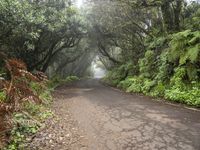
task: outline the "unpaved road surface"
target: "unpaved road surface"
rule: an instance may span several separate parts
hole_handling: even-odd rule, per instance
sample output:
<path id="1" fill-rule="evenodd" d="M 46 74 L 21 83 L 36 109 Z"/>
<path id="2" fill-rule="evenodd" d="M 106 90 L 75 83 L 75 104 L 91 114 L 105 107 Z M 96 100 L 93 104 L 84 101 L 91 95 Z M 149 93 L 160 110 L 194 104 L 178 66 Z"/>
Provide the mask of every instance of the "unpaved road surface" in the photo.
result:
<path id="1" fill-rule="evenodd" d="M 67 104 L 69 110 L 73 117 L 78 123 L 80 129 L 84 130 L 84 135 L 88 142 L 88 146 L 84 149 L 95 150 L 200 150 L 200 112 L 198 111 L 186 109 L 181 106 L 174 106 L 153 100 L 147 97 L 134 94 L 128 94 L 103 85 L 97 80 L 91 79 L 83 81 L 79 81 L 69 86 L 65 85 L 58 88 L 56 93 L 63 96 L 65 100 L 63 103 L 63 107 Z"/>

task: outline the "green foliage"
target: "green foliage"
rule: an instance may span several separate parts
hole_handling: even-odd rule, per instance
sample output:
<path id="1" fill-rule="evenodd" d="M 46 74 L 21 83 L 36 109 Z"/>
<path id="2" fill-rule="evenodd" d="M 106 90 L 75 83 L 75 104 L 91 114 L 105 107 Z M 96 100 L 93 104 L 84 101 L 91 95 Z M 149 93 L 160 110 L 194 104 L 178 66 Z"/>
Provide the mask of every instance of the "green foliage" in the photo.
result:
<path id="1" fill-rule="evenodd" d="M 53 116 L 53 112 L 43 105 L 39 105 L 32 102 L 24 102 L 22 106 L 23 112 L 21 113 L 17 113 L 13 114 L 12 121 L 14 126 L 11 132 L 11 139 L 8 145 L 5 149 L 6 150 L 11 150 L 24 149 L 25 147 L 25 142 L 28 137 L 33 135 L 34 134 L 38 131 L 42 124 L 40 123 L 44 121 L 44 120 Z"/>
<path id="2" fill-rule="evenodd" d="M 156 86 L 152 88 L 151 92 L 150 90 L 150 95 L 156 97 L 162 97 L 165 95 L 165 91 L 167 88 L 165 87 L 167 86 L 162 83 L 162 82 L 158 82 Z"/>
<path id="3" fill-rule="evenodd" d="M 0 103 L 5 101 L 6 97 L 6 95 L 5 91 L 0 91 Z"/>
<path id="4" fill-rule="evenodd" d="M 51 95 L 51 94 L 50 90 L 45 90 L 44 92 L 39 95 L 39 97 L 45 105 L 50 105 L 52 103 L 53 99 Z"/>
<path id="5" fill-rule="evenodd" d="M 43 120 L 53 116 L 53 112 L 50 110 L 48 105 L 36 104 L 32 102 L 26 102 L 24 103 L 23 104 L 23 110 L 28 113 L 32 117 L 42 122 L 45 121 Z"/>
<path id="6" fill-rule="evenodd" d="M 183 65 L 189 63 L 195 63 L 199 61 L 200 59 L 200 31 L 194 31 L 194 32 L 190 30 L 185 30 L 185 31 L 177 33 L 172 36 L 172 39 L 170 43 L 169 59 L 170 61 L 174 61 L 178 60 L 180 65 Z"/>
<path id="7" fill-rule="evenodd" d="M 186 21 L 185 28 L 188 28 L 194 30 L 199 30 L 200 28 L 200 5 L 197 3 L 192 3 L 191 6 L 190 4 L 186 10 L 185 14 L 187 18 L 186 17 Z"/>
<path id="8" fill-rule="evenodd" d="M 0 36 L 1 50 L 10 57 L 18 58 L 26 62 L 28 69 L 32 71 L 32 70 L 36 69 L 46 71 L 47 69 L 53 61 L 53 56 L 59 53 L 64 49 L 73 47 L 78 44 L 81 37 L 82 31 L 84 27 L 81 23 L 79 18 L 77 12 L 74 7 L 68 5 L 67 2 L 54 0 L 50 1 L 43 1 L 39 2 L 23 0 L 22 1 L 16 0 L 0 0 L 0 14 L 1 18 L 0 25 Z M 68 54 L 65 50 L 65 54 L 68 58 L 73 57 L 71 52 Z M 78 51 L 75 52 L 78 53 Z"/>
<path id="9" fill-rule="evenodd" d="M 155 62 L 155 56 L 153 51 L 148 50 L 147 52 L 146 50 L 145 57 L 139 60 L 140 74 L 142 77 L 148 78 L 152 77 L 153 74 L 155 70 L 154 71 L 155 67 L 155 64 L 154 66 Z"/>
<path id="10" fill-rule="evenodd" d="M 35 101 L 28 97 L 26 101 L 22 101 L 16 104 L 18 104 L 20 108 L 17 112 L 10 113 L 12 116 L 12 122 L 12 127 L 13 126 L 12 130 L 10 134 L 10 139 L 8 144 L 6 148 L 4 149 L 9 150 L 25 149 L 24 148 L 24 143 L 28 137 L 29 136 L 31 136 L 36 133 L 41 126 L 43 126 L 42 122 L 46 119 L 52 116 L 53 114 L 49 109 L 49 105 L 50 105 L 52 101 L 52 97 L 50 92 L 45 85 L 45 81 L 38 83 L 37 81 L 37 83 L 33 81 L 29 83 L 29 85 L 28 90 L 31 91 L 30 95 L 31 97 L 33 92 L 36 96 L 38 100 L 40 96 L 41 104 L 36 101 Z M 27 80 L 24 78 L 22 78 L 22 80 Z M 20 92 L 20 87 L 19 90 Z"/>
<path id="11" fill-rule="evenodd" d="M 129 92 L 134 92 L 138 93 L 142 91 L 142 79 L 138 77 L 133 77 L 132 80 L 131 84 L 127 89 L 126 91 Z"/>
<path id="12" fill-rule="evenodd" d="M 151 50 L 158 50 L 162 48 L 164 47 L 162 46 L 165 46 L 166 41 L 167 43 L 167 38 L 165 37 L 156 37 L 158 38 L 154 38 L 153 42 L 152 39 L 148 44 L 148 48 Z"/>
<path id="13" fill-rule="evenodd" d="M 61 82 L 61 78 L 58 76 L 54 76 L 53 79 L 52 77 L 48 83 L 48 87 L 50 88 L 54 88 L 60 84 Z"/>
<path id="14" fill-rule="evenodd" d="M 199 106 L 200 104 L 200 93 L 199 95 L 200 89 L 200 85 L 198 82 L 194 81 L 193 81 L 189 83 L 185 83 L 184 81 L 187 74 L 186 68 L 182 67 L 180 67 L 175 69 L 175 73 L 173 77 L 171 78 L 170 83 L 170 88 L 165 91 L 165 93 L 164 97 L 167 99 L 178 102 L 185 103 L 189 105 Z"/>
<path id="15" fill-rule="evenodd" d="M 36 82 L 31 82 L 30 85 L 31 89 L 38 95 L 42 94 L 46 89 L 46 88 L 43 84 Z"/>
<path id="16" fill-rule="evenodd" d="M 13 124 L 14 126 L 11 133 L 11 140 L 8 145 L 6 149 L 7 150 L 11 150 L 24 149 L 24 141 L 25 143 L 27 137 L 32 135 L 36 133 L 38 131 L 42 124 L 40 123 L 42 122 L 46 119 L 53 116 L 53 114 L 51 110 L 47 107 L 52 101 L 52 97 L 50 91 L 44 87 L 41 87 L 41 85 L 37 83 L 32 82 L 31 84 L 31 88 L 35 91 L 42 100 L 42 104 L 37 104 L 34 102 L 30 101 L 26 101 L 21 104 L 22 113 L 15 113 L 13 116 Z M 73 76 L 72 79 L 74 79 Z"/>
<path id="17" fill-rule="evenodd" d="M 140 76 L 141 77 L 136 77 L 136 76 L 134 77 L 129 77 L 126 79 L 122 81 L 118 84 L 118 87 L 123 89 L 127 91 L 128 92 L 138 92 L 136 93 L 143 92 L 144 94 L 148 94 L 148 93 L 155 84 L 155 81 L 151 81 L 150 79 L 144 78 Z"/>
<path id="18" fill-rule="evenodd" d="M 131 63 L 127 63 L 127 64 L 122 65 L 113 69 L 112 71 L 108 72 L 108 73 L 104 78 L 103 80 L 107 83 L 113 85 L 113 86 L 117 86 L 120 82 L 121 81 L 125 79 L 129 74 L 130 72 L 131 74 L 132 65 L 129 64 Z"/>
<path id="19" fill-rule="evenodd" d="M 110 70 L 104 78 L 103 81 L 113 86 L 114 86 L 118 85 L 121 80 L 121 74 L 120 76 L 117 72 L 117 70 L 112 70 L 111 72 Z"/>
<path id="20" fill-rule="evenodd" d="M 158 83 L 160 81 L 164 82 L 169 80 L 171 75 L 170 66 L 170 65 L 167 58 L 168 58 L 168 49 L 165 49 L 161 54 L 159 57 L 159 59 L 156 66 L 158 66 L 158 71 L 155 77 L 155 79 Z"/>
<path id="21" fill-rule="evenodd" d="M 153 87 L 156 85 L 156 82 L 149 79 L 143 79 L 143 84 L 141 90 L 143 93 L 148 95 L 148 94 L 152 88 Z"/>
<path id="22" fill-rule="evenodd" d="M 41 100 L 42 100 L 43 104 L 48 105 L 50 105 L 52 101 L 52 97 L 49 89 L 47 89 L 47 87 L 42 83 L 35 82 L 31 82 L 30 85 L 31 89 L 33 90 L 36 95 L 38 95 Z"/>
<path id="23" fill-rule="evenodd" d="M 143 93 L 143 94 L 152 96 L 157 97 L 163 97 L 172 101 L 177 102 L 185 103 L 189 105 L 198 106 L 200 106 L 200 83 L 193 81 L 193 82 L 189 84 L 184 83 L 184 79 L 187 73 L 185 68 L 177 68 L 174 75 L 171 79 L 169 85 L 165 85 L 162 81 L 156 82 L 156 80 L 151 80 L 147 78 L 143 78 L 142 76 L 138 77 L 136 76 L 132 77 L 128 77 L 124 80 L 120 81 L 117 86 L 117 87 L 121 88 L 126 91 L 129 92 Z M 113 86 L 113 81 L 112 84 Z"/>
<path id="24" fill-rule="evenodd" d="M 186 75 L 186 68 L 182 67 L 179 67 L 175 69 L 175 73 L 173 77 L 171 78 L 170 82 L 171 86 L 175 86 L 180 88 L 183 87 L 184 87 L 184 82 L 183 82 Z"/>
<path id="25" fill-rule="evenodd" d="M 27 136 L 34 134 L 38 131 L 39 127 L 40 126 L 26 115 L 21 113 L 15 113 L 13 116 L 14 127 L 13 128 L 11 132 L 11 141 L 10 141 L 8 146 L 4 149 L 7 150 L 11 150 L 24 149 L 24 145 L 25 146 L 23 142 L 24 142 Z"/>
<path id="26" fill-rule="evenodd" d="M 194 13 L 192 17 L 192 21 L 189 23 L 193 23 L 188 25 L 193 29 L 199 30 L 200 28 L 200 8 L 198 8 L 198 10 Z"/>
<path id="27" fill-rule="evenodd" d="M 64 81 L 67 83 L 74 81 L 76 81 L 80 79 L 76 76 L 68 76 Z"/>
<path id="28" fill-rule="evenodd" d="M 184 30 L 186 31 L 179 32 L 175 34 L 169 35 L 168 40 L 170 39 L 169 48 L 166 47 L 166 38 L 158 38 L 158 40 L 155 39 L 148 47 L 152 49 L 145 52 L 144 58 L 140 58 L 138 63 L 140 72 L 139 75 L 135 76 L 130 75 L 129 77 L 123 79 L 125 72 L 122 68 L 123 65 L 114 69 L 107 74 L 106 78 L 108 83 L 123 89 L 128 92 L 134 92 L 157 97 L 163 97 L 172 101 L 177 102 L 184 103 L 190 105 L 196 106 L 200 106 L 200 86 L 199 82 L 200 80 L 199 76 L 200 72 L 199 64 L 200 60 L 200 31 Z M 164 49 L 160 54 L 153 51 L 163 47 Z"/>
<path id="29" fill-rule="evenodd" d="M 172 39 L 170 43 L 170 46 L 168 50 L 167 58 L 170 62 L 175 64 L 175 67 L 182 66 L 184 66 L 186 70 L 187 74 L 187 79 L 188 77 L 190 81 L 195 80 L 198 78 L 199 67 L 197 64 L 199 63 L 200 59 L 200 32 L 198 31 L 185 30 L 185 31 L 177 33 L 172 35 Z"/>
<path id="30" fill-rule="evenodd" d="M 125 90 L 132 85 L 132 84 L 134 80 L 134 78 L 133 77 L 129 77 L 124 80 L 120 81 L 120 83 L 116 86 L 123 89 L 124 90 Z"/>
<path id="31" fill-rule="evenodd" d="M 42 105 L 38 105 L 32 102 L 24 102 L 23 105 L 24 112 L 25 111 L 29 113 L 33 116 L 35 116 L 39 114 L 41 109 Z"/>
<path id="32" fill-rule="evenodd" d="M 70 83 L 74 81 L 80 80 L 79 79 L 79 78 L 75 76 L 69 76 L 64 79 L 58 76 L 55 76 L 51 79 L 50 80 L 48 83 L 48 87 L 53 89 L 59 85 L 61 84 Z"/>
<path id="33" fill-rule="evenodd" d="M 48 110 L 46 110 L 38 115 L 39 119 L 43 121 L 44 120 L 52 117 L 53 115 L 54 117 L 54 113 L 50 110 L 46 109 Z"/>
<path id="34" fill-rule="evenodd" d="M 167 99 L 177 102 L 186 103 L 186 104 L 196 106 L 200 106 L 200 86 L 192 86 L 184 85 L 184 87 L 178 87 L 174 86 L 169 89 L 165 91 L 165 96 L 163 96 Z"/>

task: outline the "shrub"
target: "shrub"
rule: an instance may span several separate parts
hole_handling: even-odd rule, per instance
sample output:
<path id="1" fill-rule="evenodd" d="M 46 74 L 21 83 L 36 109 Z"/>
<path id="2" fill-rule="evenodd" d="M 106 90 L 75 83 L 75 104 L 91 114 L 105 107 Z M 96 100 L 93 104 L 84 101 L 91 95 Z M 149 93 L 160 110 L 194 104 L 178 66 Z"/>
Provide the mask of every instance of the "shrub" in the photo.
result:
<path id="1" fill-rule="evenodd" d="M 134 74 L 138 71 L 134 70 L 134 67 L 131 63 L 127 63 L 125 64 L 115 68 L 108 72 L 106 76 L 103 79 L 104 82 L 113 86 L 117 86 L 120 82 L 121 81 L 125 80 L 129 74 Z"/>
<path id="2" fill-rule="evenodd" d="M 170 78 L 173 73 L 173 70 L 170 69 L 174 67 L 170 66 L 170 65 L 167 58 L 168 56 L 168 49 L 165 49 L 159 57 L 158 64 L 157 63 L 158 69 L 158 71 L 155 77 L 155 79 L 157 82 L 161 81 L 159 82 L 164 82 L 169 81 Z"/>
<path id="3" fill-rule="evenodd" d="M 65 80 L 65 82 L 70 82 L 75 81 L 80 79 L 76 76 L 68 76 Z"/>
<path id="4" fill-rule="evenodd" d="M 132 79 L 132 83 L 131 86 L 128 87 L 127 92 L 137 92 L 138 93 L 142 91 L 142 86 L 143 80 L 142 82 L 141 78 L 137 77 L 133 77 Z"/>
<path id="5" fill-rule="evenodd" d="M 176 66 L 184 66 L 186 69 L 188 77 L 191 80 L 193 80 L 197 78 L 197 73 L 199 68 L 197 64 L 199 63 L 200 59 L 200 31 L 196 31 L 186 30 L 185 31 L 177 33 L 172 35 L 172 39 L 170 43 L 169 54 L 167 59 L 173 63 L 177 61 Z"/>
<path id="6" fill-rule="evenodd" d="M 105 76 L 103 80 L 108 84 L 112 85 L 113 86 L 117 86 L 122 79 L 123 81 L 124 75 L 125 74 L 120 72 L 121 68 L 117 68 L 113 69 L 113 70 L 108 72 L 106 76 Z"/>
<path id="7" fill-rule="evenodd" d="M 23 105 L 23 110 L 29 113 L 34 116 L 38 114 L 39 112 L 40 114 L 40 110 L 42 105 L 36 105 L 35 103 L 31 102 L 24 102 Z"/>
<path id="8" fill-rule="evenodd" d="M 200 106 L 200 87 L 193 87 L 190 89 L 183 90 L 179 88 L 174 87 L 165 91 L 165 98 L 176 102 L 187 103 L 185 104 L 196 106 Z"/>
<path id="9" fill-rule="evenodd" d="M 163 97 L 165 93 L 166 88 L 166 84 L 165 86 L 162 82 L 158 82 L 158 84 L 154 87 L 153 88 L 150 92 L 151 97 L 152 96 L 159 97 Z"/>
<path id="10" fill-rule="evenodd" d="M 127 90 L 127 88 L 131 86 L 134 80 L 134 78 L 130 77 L 126 78 L 125 80 L 121 81 L 120 82 L 117 86 L 120 88 L 124 89 L 122 90 Z"/>
<path id="11" fill-rule="evenodd" d="M 173 77 L 171 78 L 170 83 L 170 88 L 165 91 L 165 93 L 164 97 L 167 99 L 178 102 L 185 103 L 189 105 L 200 106 L 200 85 L 199 83 L 195 81 L 191 82 L 186 82 L 185 84 L 184 80 L 187 74 L 186 68 L 184 67 L 179 67 L 175 69 L 175 73 Z"/>
<path id="12" fill-rule="evenodd" d="M 173 87 L 180 88 L 181 89 L 185 88 L 184 80 L 186 77 L 186 68 L 184 67 L 179 67 L 175 69 L 175 72 L 173 76 L 170 81 L 170 86 Z"/>
<path id="13" fill-rule="evenodd" d="M 154 40 L 150 42 L 148 48 L 151 50 L 156 50 L 160 49 L 164 47 L 166 42 L 167 42 L 167 38 L 165 37 L 155 37 L 157 38 L 153 39 Z"/>
<path id="14" fill-rule="evenodd" d="M 53 76 L 55 77 L 51 78 L 47 84 L 48 87 L 50 88 L 54 88 L 60 84 L 61 82 L 61 78 L 58 76 Z"/>
<path id="15" fill-rule="evenodd" d="M 169 35 L 165 38 L 166 37 L 159 37 L 149 41 L 151 43 L 146 43 L 149 50 L 147 50 L 143 58 L 139 59 L 138 64 L 134 65 L 127 65 L 128 63 L 115 68 L 108 73 L 105 79 L 106 82 L 123 89 L 129 92 L 135 92 L 158 97 L 164 97 L 169 100 L 184 103 L 195 106 L 200 106 L 200 70 L 199 66 L 200 62 L 200 31 L 195 29 L 191 29 Z M 139 73 L 130 74 L 130 70 L 134 68 L 139 67 Z"/>
<path id="16" fill-rule="evenodd" d="M 155 68 L 154 62 L 155 64 L 155 56 L 153 51 L 148 50 L 147 52 L 146 50 L 145 57 L 139 60 L 140 76 L 143 76 L 145 78 L 152 78 L 153 75 L 155 71 L 155 70 L 154 66 Z"/>
<path id="17" fill-rule="evenodd" d="M 8 150 L 12 150 L 23 149 L 25 148 L 25 146 L 23 142 L 29 134 L 30 135 L 35 134 L 38 130 L 39 129 L 39 125 L 33 120 L 26 115 L 22 113 L 14 113 L 12 119 L 13 117 L 14 126 L 11 132 L 11 139 L 6 149 Z"/>
<path id="18" fill-rule="evenodd" d="M 56 76 L 51 79 L 50 80 L 47 85 L 48 85 L 48 87 L 53 89 L 54 88 L 61 84 L 62 83 L 69 83 L 73 81 L 79 80 L 79 78 L 75 76 L 69 76 L 64 79 L 60 78 L 62 77 Z"/>
<path id="19" fill-rule="evenodd" d="M 141 89 L 142 93 L 147 94 L 148 96 L 148 94 L 152 88 L 154 85 L 155 87 L 156 82 L 149 79 L 143 79 L 143 84 Z"/>
<path id="20" fill-rule="evenodd" d="M 39 98 L 42 100 L 43 104 L 47 105 L 51 104 L 51 103 L 53 100 L 51 93 L 49 90 L 45 90 L 44 92 L 39 95 Z"/>
<path id="21" fill-rule="evenodd" d="M 43 93 L 46 89 L 45 85 L 42 84 L 37 82 L 32 82 L 30 83 L 30 87 L 34 92 L 35 94 L 39 95 Z"/>
<path id="22" fill-rule="evenodd" d="M 14 128 L 13 128 L 11 133 L 6 133 L 2 127 L 1 130 L 2 136 L 5 132 L 7 138 L 10 134 L 11 139 L 7 148 L 8 149 L 23 149 L 23 142 L 26 136 L 35 133 L 41 124 L 41 123 L 34 118 L 40 118 L 40 114 L 45 114 L 47 108 L 43 104 L 51 99 L 51 96 L 44 83 L 47 81 L 46 76 L 43 75 L 44 78 L 39 78 L 31 73 L 27 71 L 26 64 L 20 60 L 14 59 L 5 60 L 5 67 L 7 70 L 8 77 L 5 79 L 0 78 L 0 112 L 2 116 L 2 120 L 6 120 L 6 126 L 12 124 Z M 8 125 L 8 118 L 10 119 Z"/>

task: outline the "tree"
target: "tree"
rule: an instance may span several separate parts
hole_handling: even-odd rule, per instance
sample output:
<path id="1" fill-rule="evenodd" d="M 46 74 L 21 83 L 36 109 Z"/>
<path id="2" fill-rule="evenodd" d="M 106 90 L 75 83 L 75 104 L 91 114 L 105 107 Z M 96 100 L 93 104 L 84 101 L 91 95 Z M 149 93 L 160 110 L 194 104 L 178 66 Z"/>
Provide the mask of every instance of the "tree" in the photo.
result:
<path id="1" fill-rule="evenodd" d="M 26 62 L 29 71 L 36 70 L 46 71 L 53 57 L 64 49 L 68 49 L 77 45 L 80 41 L 84 34 L 82 30 L 84 27 L 76 17 L 77 13 L 73 7 L 67 3 L 69 1 L 45 1 L 41 2 L 35 1 L 28 1 L 8 0 L 4 0 L 0 2 L 1 6 L 0 12 L 0 16 L 2 16 L 0 32 L 0 49 L 5 53 L 11 57 L 19 58 Z"/>

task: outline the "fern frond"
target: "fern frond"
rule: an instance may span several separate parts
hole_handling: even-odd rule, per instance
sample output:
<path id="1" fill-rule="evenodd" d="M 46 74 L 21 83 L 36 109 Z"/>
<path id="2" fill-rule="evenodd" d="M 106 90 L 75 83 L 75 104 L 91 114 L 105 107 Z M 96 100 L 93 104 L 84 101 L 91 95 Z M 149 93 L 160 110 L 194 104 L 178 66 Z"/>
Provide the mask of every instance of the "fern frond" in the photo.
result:
<path id="1" fill-rule="evenodd" d="M 188 57 L 191 62 L 193 63 L 197 62 L 200 54 L 200 44 L 197 44 L 197 45 L 193 47 L 188 49 L 187 54 Z"/>

